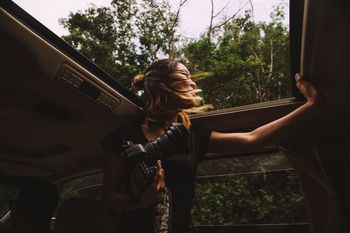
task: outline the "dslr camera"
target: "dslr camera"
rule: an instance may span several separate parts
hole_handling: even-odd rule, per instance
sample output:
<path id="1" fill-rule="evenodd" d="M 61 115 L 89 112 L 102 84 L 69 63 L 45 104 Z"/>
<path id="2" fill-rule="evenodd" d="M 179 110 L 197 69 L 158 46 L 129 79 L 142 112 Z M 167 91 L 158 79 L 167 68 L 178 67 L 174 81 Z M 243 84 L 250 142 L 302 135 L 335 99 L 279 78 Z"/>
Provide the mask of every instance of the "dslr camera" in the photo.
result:
<path id="1" fill-rule="evenodd" d="M 165 160 L 170 157 L 175 155 L 182 154 L 186 154 L 189 152 L 188 139 L 189 134 L 187 128 L 183 124 L 179 123 L 173 123 L 166 131 L 165 133 L 154 140 L 143 144 L 134 144 L 130 141 L 124 141 L 120 155 L 126 160 L 129 168 L 133 174 L 135 179 L 138 186 L 142 189 L 146 187 L 151 184 L 155 175 L 156 169 L 155 165 L 157 160 Z"/>

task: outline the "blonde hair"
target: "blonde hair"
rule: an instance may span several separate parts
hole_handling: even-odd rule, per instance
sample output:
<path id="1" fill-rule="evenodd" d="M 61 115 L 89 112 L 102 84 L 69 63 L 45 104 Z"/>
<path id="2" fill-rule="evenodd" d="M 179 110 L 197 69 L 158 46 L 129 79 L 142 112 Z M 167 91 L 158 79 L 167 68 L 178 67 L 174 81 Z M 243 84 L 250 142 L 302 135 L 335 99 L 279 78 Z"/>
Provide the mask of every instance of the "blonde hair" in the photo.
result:
<path id="1" fill-rule="evenodd" d="M 179 61 L 172 59 L 163 59 L 155 62 L 141 74 L 134 77 L 132 84 L 133 90 L 138 91 L 142 90 L 146 100 L 146 115 L 148 118 L 150 123 L 165 128 L 172 122 L 167 122 L 165 115 L 166 116 L 177 112 L 180 121 L 188 128 L 190 127 L 191 123 L 186 109 L 175 106 L 168 106 L 168 99 L 171 98 L 189 106 L 195 105 L 196 101 L 200 100 L 201 98 L 197 96 L 191 97 L 186 93 L 178 91 L 166 83 L 170 80 L 169 74 L 178 70 Z M 197 89 L 193 91 L 195 92 L 201 91 Z"/>

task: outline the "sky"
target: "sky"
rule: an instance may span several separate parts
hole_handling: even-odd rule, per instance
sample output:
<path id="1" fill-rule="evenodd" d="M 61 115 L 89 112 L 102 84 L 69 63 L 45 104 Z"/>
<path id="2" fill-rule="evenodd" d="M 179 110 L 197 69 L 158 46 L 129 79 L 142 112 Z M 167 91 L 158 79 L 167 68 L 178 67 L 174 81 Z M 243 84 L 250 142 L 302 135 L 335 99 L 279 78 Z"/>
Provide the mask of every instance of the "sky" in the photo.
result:
<path id="1" fill-rule="evenodd" d="M 112 0 L 14 0 L 14 2 L 59 36 L 65 35 L 69 33 L 57 22 L 61 18 L 66 18 L 70 12 L 74 12 L 88 8 L 92 3 L 97 6 L 108 6 Z M 180 30 L 186 37 L 197 38 L 205 29 L 209 24 L 211 7 L 211 3 L 210 0 L 188 0 L 184 6 L 182 11 L 181 18 L 182 18 Z M 252 0 L 254 11 L 254 17 L 255 21 L 270 21 L 270 13 L 272 10 L 274 5 L 278 5 L 282 0 Z M 214 8 L 215 12 L 220 11 L 226 4 L 227 6 L 225 13 L 229 15 L 236 11 L 240 6 L 245 5 L 247 9 L 250 9 L 250 5 L 244 0 L 214 0 Z M 172 6 L 177 7 L 179 3 L 179 0 L 170 0 Z M 288 14 L 284 23 L 288 25 Z"/>

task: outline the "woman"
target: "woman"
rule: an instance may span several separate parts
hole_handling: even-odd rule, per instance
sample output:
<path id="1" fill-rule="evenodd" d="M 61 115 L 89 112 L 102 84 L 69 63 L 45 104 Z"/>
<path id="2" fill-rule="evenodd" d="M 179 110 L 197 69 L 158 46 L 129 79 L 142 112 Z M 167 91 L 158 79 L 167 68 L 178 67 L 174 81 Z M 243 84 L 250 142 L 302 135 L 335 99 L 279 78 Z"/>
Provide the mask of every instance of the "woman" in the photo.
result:
<path id="1" fill-rule="evenodd" d="M 120 224 L 121 232 L 158 232 L 154 227 L 154 211 L 152 207 L 157 201 L 159 194 L 164 191 L 165 187 L 169 187 L 172 199 L 171 222 L 170 230 L 165 227 L 163 232 L 188 232 L 191 221 L 190 210 L 194 192 L 194 182 L 196 163 L 201 160 L 205 152 L 223 152 L 248 149 L 267 146 L 278 145 L 286 141 L 292 131 L 301 127 L 318 112 L 317 103 L 318 97 L 315 88 L 298 76 L 296 77 L 298 89 L 307 97 L 307 103 L 288 115 L 248 133 L 224 133 L 204 131 L 199 131 L 192 128 L 186 110 L 194 107 L 199 98 L 196 94 L 198 90 L 187 69 L 183 64 L 171 59 L 163 59 L 154 63 L 140 76 L 135 77 L 133 84 L 134 90 L 143 90 L 146 101 L 146 116 L 138 123 L 122 127 L 114 131 L 104 140 L 103 145 L 106 151 L 105 159 L 104 194 L 104 201 L 108 209 L 122 212 Z M 190 130 L 190 142 L 192 146 L 192 156 L 180 155 L 158 163 L 153 183 L 141 192 L 135 192 L 131 184 L 128 170 L 124 160 L 120 157 L 123 141 L 130 140 L 134 143 L 144 143 L 151 141 L 164 134 L 166 129 L 174 122 L 181 122 Z"/>

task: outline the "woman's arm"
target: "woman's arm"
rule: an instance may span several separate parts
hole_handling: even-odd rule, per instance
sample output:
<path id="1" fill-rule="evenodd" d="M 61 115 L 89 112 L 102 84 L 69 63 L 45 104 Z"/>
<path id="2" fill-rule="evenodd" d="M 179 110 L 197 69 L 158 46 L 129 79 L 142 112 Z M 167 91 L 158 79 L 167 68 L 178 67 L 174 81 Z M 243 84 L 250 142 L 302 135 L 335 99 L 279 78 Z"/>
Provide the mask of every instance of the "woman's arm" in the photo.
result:
<path id="1" fill-rule="evenodd" d="M 228 133 L 212 132 L 209 142 L 207 152 L 223 153 L 236 151 L 239 152 L 250 151 L 256 149 L 278 145 L 292 141 L 302 141 L 310 139 L 312 132 L 307 127 L 311 127 L 313 122 L 315 122 L 320 112 L 320 99 L 314 86 L 310 83 L 304 80 L 300 76 L 296 76 L 297 86 L 300 92 L 307 98 L 307 102 L 303 105 L 287 115 L 281 118 L 260 127 L 251 132 L 243 133 Z"/>

